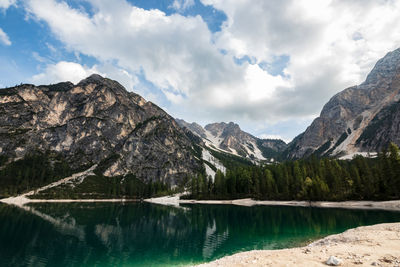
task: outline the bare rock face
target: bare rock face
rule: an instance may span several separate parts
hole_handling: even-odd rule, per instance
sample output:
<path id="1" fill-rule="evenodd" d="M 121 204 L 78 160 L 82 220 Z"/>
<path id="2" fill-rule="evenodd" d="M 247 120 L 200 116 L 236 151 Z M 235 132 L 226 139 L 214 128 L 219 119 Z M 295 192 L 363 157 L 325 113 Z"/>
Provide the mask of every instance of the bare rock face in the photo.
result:
<path id="1" fill-rule="evenodd" d="M 194 122 L 193 123 L 189 123 L 181 119 L 178 119 L 177 117 L 176 121 L 182 128 L 186 128 L 190 130 L 190 131 L 203 138 L 206 138 L 206 133 L 204 128 L 200 125 Z"/>
<path id="2" fill-rule="evenodd" d="M 400 100 L 400 49 L 397 49 L 378 61 L 373 69 L 366 79 L 361 85 L 348 88 L 332 97 L 328 103 L 324 106 L 319 117 L 315 119 L 305 132 L 298 136 L 290 143 L 286 153 L 288 158 L 299 158 L 308 156 L 312 154 L 338 156 L 362 152 L 375 152 L 380 150 L 392 141 L 400 145 L 398 134 L 396 130 L 398 127 L 398 121 L 396 125 L 396 113 L 398 113 L 398 105 L 394 105 Z M 378 123 L 379 127 L 376 126 L 378 121 L 382 121 L 384 117 L 386 122 Z M 388 111 L 389 106 L 393 107 Z"/>
<path id="3" fill-rule="evenodd" d="M 0 155 L 7 155 L 10 159 L 22 158 L 27 152 L 38 151 L 54 151 L 63 155 L 73 167 L 78 168 L 103 162 L 109 163 L 102 173 L 107 176 L 124 175 L 128 173 L 133 173 L 139 178 L 146 181 L 163 181 L 174 184 L 185 175 L 195 173 L 199 164 L 191 153 L 192 143 L 172 117 L 157 106 L 134 93 L 126 91 L 118 82 L 97 75 L 93 75 L 75 85 L 69 82 L 46 86 L 23 85 L 12 88 L 0 90 Z"/>
<path id="4" fill-rule="evenodd" d="M 225 122 L 208 124 L 204 128 L 196 123 L 188 123 L 183 120 L 177 119 L 178 124 L 182 127 L 188 129 L 198 136 L 202 138 L 204 144 L 210 148 L 219 150 L 252 159 L 264 160 L 278 157 L 282 151 L 286 149 L 286 143 L 281 140 L 265 139 L 260 139 L 244 131 L 242 131 L 238 124 L 232 122 L 226 123 Z"/>
<path id="5" fill-rule="evenodd" d="M 393 142 L 400 145 L 400 103 L 399 101 L 382 109 L 378 113 L 368 125 L 364 130 L 359 138 L 357 139 L 356 144 L 362 149 L 380 151 L 387 149 L 389 142 Z"/>

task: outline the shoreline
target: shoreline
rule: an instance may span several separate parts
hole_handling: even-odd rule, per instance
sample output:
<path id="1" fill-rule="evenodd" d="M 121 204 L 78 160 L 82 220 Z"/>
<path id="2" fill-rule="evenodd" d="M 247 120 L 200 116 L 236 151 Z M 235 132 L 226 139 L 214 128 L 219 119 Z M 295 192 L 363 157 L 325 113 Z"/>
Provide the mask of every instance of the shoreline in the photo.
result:
<path id="1" fill-rule="evenodd" d="M 248 199 L 225 200 L 179 200 L 179 204 L 217 204 L 232 205 L 247 206 L 249 207 L 258 205 L 273 206 L 286 206 L 309 207 L 332 208 L 362 209 L 376 209 L 396 211 L 400 211 L 400 200 L 382 201 L 343 201 L 339 202 L 325 201 L 271 201 L 268 200 L 264 201 L 260 201 L 247 198 Z"/>
<path id="2" fill-rule="evenodd" d="M 179 194 L 172 196 L 167 196 L 155 198 L 144 199 L 143 202 L 179 207 L 182 204 L 200 204 L 223 205 L 234 205 L 251 207 L 254 206 L 283 206 L 306 207 L 331 208 L 362 209 L 374 209 L 394 211 L 400 211 L 400 200 L 382 201 L 344 201 L 340 202 L 324 201 L 275 201 L 269 200 L 263 201 L 255 200 L 248 198 L 244 199 L 224 200 L 203 200 L 181 199 Z M 139 202 L 143 200 L 136 199 L 127 199 L 123 198 L 119 199 L 29 199 L 26 194 L 18 196 L 0 199 L 0 203 L 2 203 L 20 206 L 30 203 L 42 203 L 47 202 L 52 203 L 89 202 Z"/>
<path id="3" fill-rule="evenodd" d="M 198 267 L 231 266 L 314 266 L 327 266 L 327 260 L 333 256 L 339 261 L 341 266 L 400 266 L 400 223 L 384 223 L 370 226 L 363 226 L 351 229 L 339 234 L 331 235 L 319 240 L 313 242 L 307 246 L 294 248 L 275 250 L 255 250 L 238 253 L 215 260 L 211 262 L 198 265 Z"/>
<path id="4" fill-rule="evenodd" d="M 400 222 L 396 223 L 386 223 L 369 226 L 363 226 L 351 229 L 339 234 L 331 235 L 313 242 L 307 246 L 275 250 L 254 250 L 233 254 L 210 262 L 197 265 L 198 267 L 231 266 L 309 266 L 327 266 L 326 261 L 332 256 L 339 260 L 342 266 L 400 266 Z M 180 195 L 144 199 L 143 202 L 185 208 L 179 204 L 193 204 L 234 205 L 250 207 L 258 205 L 277 206 L 315 207 L 326 208 L 371 209 L 378 209 L 394 211 L 400 211 L 400 200 L 386 201 L 360 201 L 326 202 L 291 201 L 258 201 L 250 199 L 222 200 L 180 200 Z M 24 204 L 30 203 L 66 203 L 79 202 L 83 203 L 106 202 L 137 202 L 142 200 L 130 199 L 29 199 L 25 194 L 15 197 L 0 199 L 1 203 L 19 206 L 24 209 L 32 209 Z"/>
<path id="5" fill-rule="evenodd" d="M 104 202 L 140 202 L 140 200 L 134 199 L 31 199 L 24 196 L 19 196 L 17 197 L 13 197 L 0 199 L 0 203 L 18 206 L 24 206 L 25 204 L 32 203 L 68 203 L 79 202 L 83 203 Z"/>

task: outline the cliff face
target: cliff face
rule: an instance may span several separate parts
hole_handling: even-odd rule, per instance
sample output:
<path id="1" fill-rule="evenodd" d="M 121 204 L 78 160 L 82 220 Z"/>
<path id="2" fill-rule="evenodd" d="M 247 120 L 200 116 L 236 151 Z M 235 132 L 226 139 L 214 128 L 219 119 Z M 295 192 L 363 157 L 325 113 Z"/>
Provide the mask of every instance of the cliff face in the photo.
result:
<path id="1" fill-rule="evenodd" d="M 365 129 L 355 143 L 362 149 L 366 148 L 370 150 L 381 151 L 387 148 L 390 142 L 393 142 L 400 145 L 400 102 L 396 102 L 379 111 L 379 112 Z"/>
<path id="2" fill-rule="evenodd" d="M 103 169 L 103 174 L 107 176 L 123 175 L 129 173 L 133 173 L 139 178 L 146 181 L 162 181 L 174 184 L 185 175 L 196 172 L 199 164 L 192 154 L 192 143 L 172 117 L 154 104 L 145 100 L 141 96 L 127 91 L 117 82 L 97 75 L 93 75 L 75 85 L 69 82 L 46 86 L 21 85 L 17 87 L 0 90 L 0 154 L 5 155 L 12 159 L 20 158 L 29 152 L 38 151 L 53 151 L 62 155 L 74 168 L 107 162 Z"/>
<path id="3" fill-rule="evenodd" d="M 219 150 L 237 155 L 250 159 L 267 160 L 278 157 L 282 151 L 287 147 L 286 143 L 281 140 L 265 139 L 260 139 L 240 129 L 239 125 L 232 122 L 226 123 L 225 122 L 208 124 L 204 128 L 196 123 L 188 123 L 183 120 L 176 119 L 180 126 L 188 129 L 198 136 L 201 137 L 205 145 L 212 149 Z"/>
<path id="4" fill-rule="evenodd" d="M 396 131 L 399 125 L 397 120 L 398 106 L 396 103 L 400 98 L 400 49 L 397 49 L 378 61 L 373 69 L 366 79 L 361 85 L 348 88 L 334 96 L 330 100 L 323 108 L 319 117 L 313 121 L 306 131 L 297 137 L 290 143 L 286 153 L 289 158 L 301 158 L 312 154 L 323 155 L 339 156 L 362 152 L 375 152 L 380 150 L 392 141 L 399 143 L 398 133 Z M 379 120 L 379 127 L 376 126 Z"/>

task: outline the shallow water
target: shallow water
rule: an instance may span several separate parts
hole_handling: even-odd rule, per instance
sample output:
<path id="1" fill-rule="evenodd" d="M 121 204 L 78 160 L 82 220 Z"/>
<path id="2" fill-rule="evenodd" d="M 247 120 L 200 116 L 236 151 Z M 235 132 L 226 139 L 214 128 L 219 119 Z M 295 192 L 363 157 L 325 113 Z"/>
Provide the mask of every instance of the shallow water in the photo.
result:
<path id="1" fill-rule="evenodd" d="M 244 207 L 229 205 L 185 205 L 180 208 L 144 203 L 42 203 L 30 205 L 25 209 L 0 204 L 0 266 L 155 266 L 186 265 L 209 261 L 241 251 L 257 249 L 277 249 L 298 246 L 327 235 L 342 232 L 347 229 L 359 226 L 387 222 L 400 222 L 400 212 L 369 210 L 330 209 L 297 207 L 265 206 Z"/>

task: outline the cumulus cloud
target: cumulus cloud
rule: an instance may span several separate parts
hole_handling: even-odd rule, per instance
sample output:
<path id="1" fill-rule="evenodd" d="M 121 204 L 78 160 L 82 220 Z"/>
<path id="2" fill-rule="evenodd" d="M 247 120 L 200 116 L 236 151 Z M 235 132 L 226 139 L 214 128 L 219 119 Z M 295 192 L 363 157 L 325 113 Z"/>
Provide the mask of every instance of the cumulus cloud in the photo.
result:
<path id="1" fill-rule="evenodd" d="M 10 46 L 12 43 L 9 38 L 7 34 L 0 28 L 0 42 L 4 44 L 5 45 Z"/>
<path id="2" fill-rule="evenodd" d="M 16 0 L 0 0 L 0 9 L 6 9 L 10 7 L 10 6 L 15 4 L 16 2 Z"/>
<path id="3" fill-rule="evenodd" d="M 244 64 L 240 66 L 235 64 L 231 55 L 222 55 L 212 41 L 213 36 L 200 16 L 192 17 L 186 17 L 176 14 L 169 16 L 158 10 L 146 10 L 135 7 L 122 0 L 112 4 L 108 1 L 91 1 L 96 13 L 92 17 L 68 6 L 65 2 L 58 2 L 51 0 L 27 1 L 27 9 L 38 19 L 46 21 L 56 36 L 65 43 L 69 49 L 78 51 L 84 54 L 93 56 L 102 61 L 116 61 L 119 66 L 133 73 L 143 70 L 146 79 L 161 89 L 169 101 L 189 106 L 193 104 L 205 110 L 210 110 L 214 108 L 228 108 L 233 105 L 237 105 L 237 99 L 251 101 L 256 98 L 258 93 L 263 97 L 270 96 L 275 86 L 288 84 L 280 77 L 276 77 L 269 74 L 256 65 Z M 260 88 L 260 83 L 268 83 Z M 248 89 L 248 94 L 243 91 Z"/>
<path id="4" fill-rule="evenodd" d="M 55 83 L 69 81 L 73 83 L 76 83 L 92 74 L 98 72 L 94 69 L 90 69 L 77 63 L 71 62 L 62 61 L 55 64 L 50 64 L 46 66 L 45 70 L 41 73 L 33 76 L 31 80 L 34 84 L 53 84 Z"/>
<path id="5" fill-rule="evenodd" d="M 285 75 L 290 78 L 292 86 L 275 90 L 273 97 L 267 100 L 265 107 L 258 106 L 257 109 L 267 111 L 277 116 L 290 117 L 316 115 L 322 106 L 332 95 L 346 87 L 362 82 L 377 60 L 388 52 L 400 46 L 400 34 L 397 29 L 400 25 L 398 18 L 400 10 L 400 3 L 396 1 L 367 1 L 293 0 L 274 1 L 252 0 L 233 1 L 225 0 L 201 0 L 204 4 L 211 5 L 227 14 L 228 19 L 224 24 L 215 39 L 219 47 L 231 55 L 240 58 L 247 55 L 258 63 L 271 62 L 277 56 L 288 55 L 290 60 L 284 71 Z"/>
<path id="6" fill-rule="evenodd" d="M 125 70 L 120 68 L 117 68 L 111 64 L 108 63 L 100 65 L 96 65 L 89 67 L 73 62 L 61 61 L 54 64 L 48 64 L 42 72 L 36 75 L 31 78 L 31 82 L 38 85 L 43 84 L 52 84 L 60 82 L 69 81 L 75 84 L 91 75 L 95 73 L 103 76 L 109 78 L 116 80 L 129 90 L 132 90 L 134 86 L 139 82 L 136 76 L 131 74 Z"/>
<path id="7" fill-rule="evenodd" d="M 174 0 L 170 7 L 178 11 L 178 12 L 182 12 L 191 7 L 195 5 L 195 4 L 194 0 Z"/>
<path id="8" fill-rule="evenodd" d="M 350 1 L 328 0 L 289 0 L 275 1 L 253 0 L 201 0 L 203 4 L 212 6 L 228 15 L 219 32 L 212 33 L 200 16 L 185 17 L 179 14 L 168 15 L 156 9 L 146 10 L 133 6 L 126 1 L 89 0 L 94 12 L 89 15 L 82 10 L 74 9 L 63 1 L 47 0 L 26 0 L 25 5 L 29 13 L 38 20 L 45 21 L 56 36 L 72 51 L 95 57 L 100 62 L 115 62 L 116 66 L 133 77 L 138 73 L 142 73 L 144 77 L 162 92 L 166 99 L 175 105 L 168 108 L 174 115 L 194 121 L 207 121 L 227 120 L 268 123 L 284 120 L 309 119 L 317 115 L 325 102 L 335 93 L 347 87 L 361 82 L 377 60 L 387 52 L 398 47 L 400 43 L 399 21 L 400 1 L 354 0 Z M 284 57 L 289 60 L 280 73 L 270 73 L 262 66 L 272 66 L 276 58 Z M 190 7 L 193 1 L 177 0 L 172 3 L 178 9 Z M 238 64 L 233 60 L 246 57 L 251 61 Z"/>

